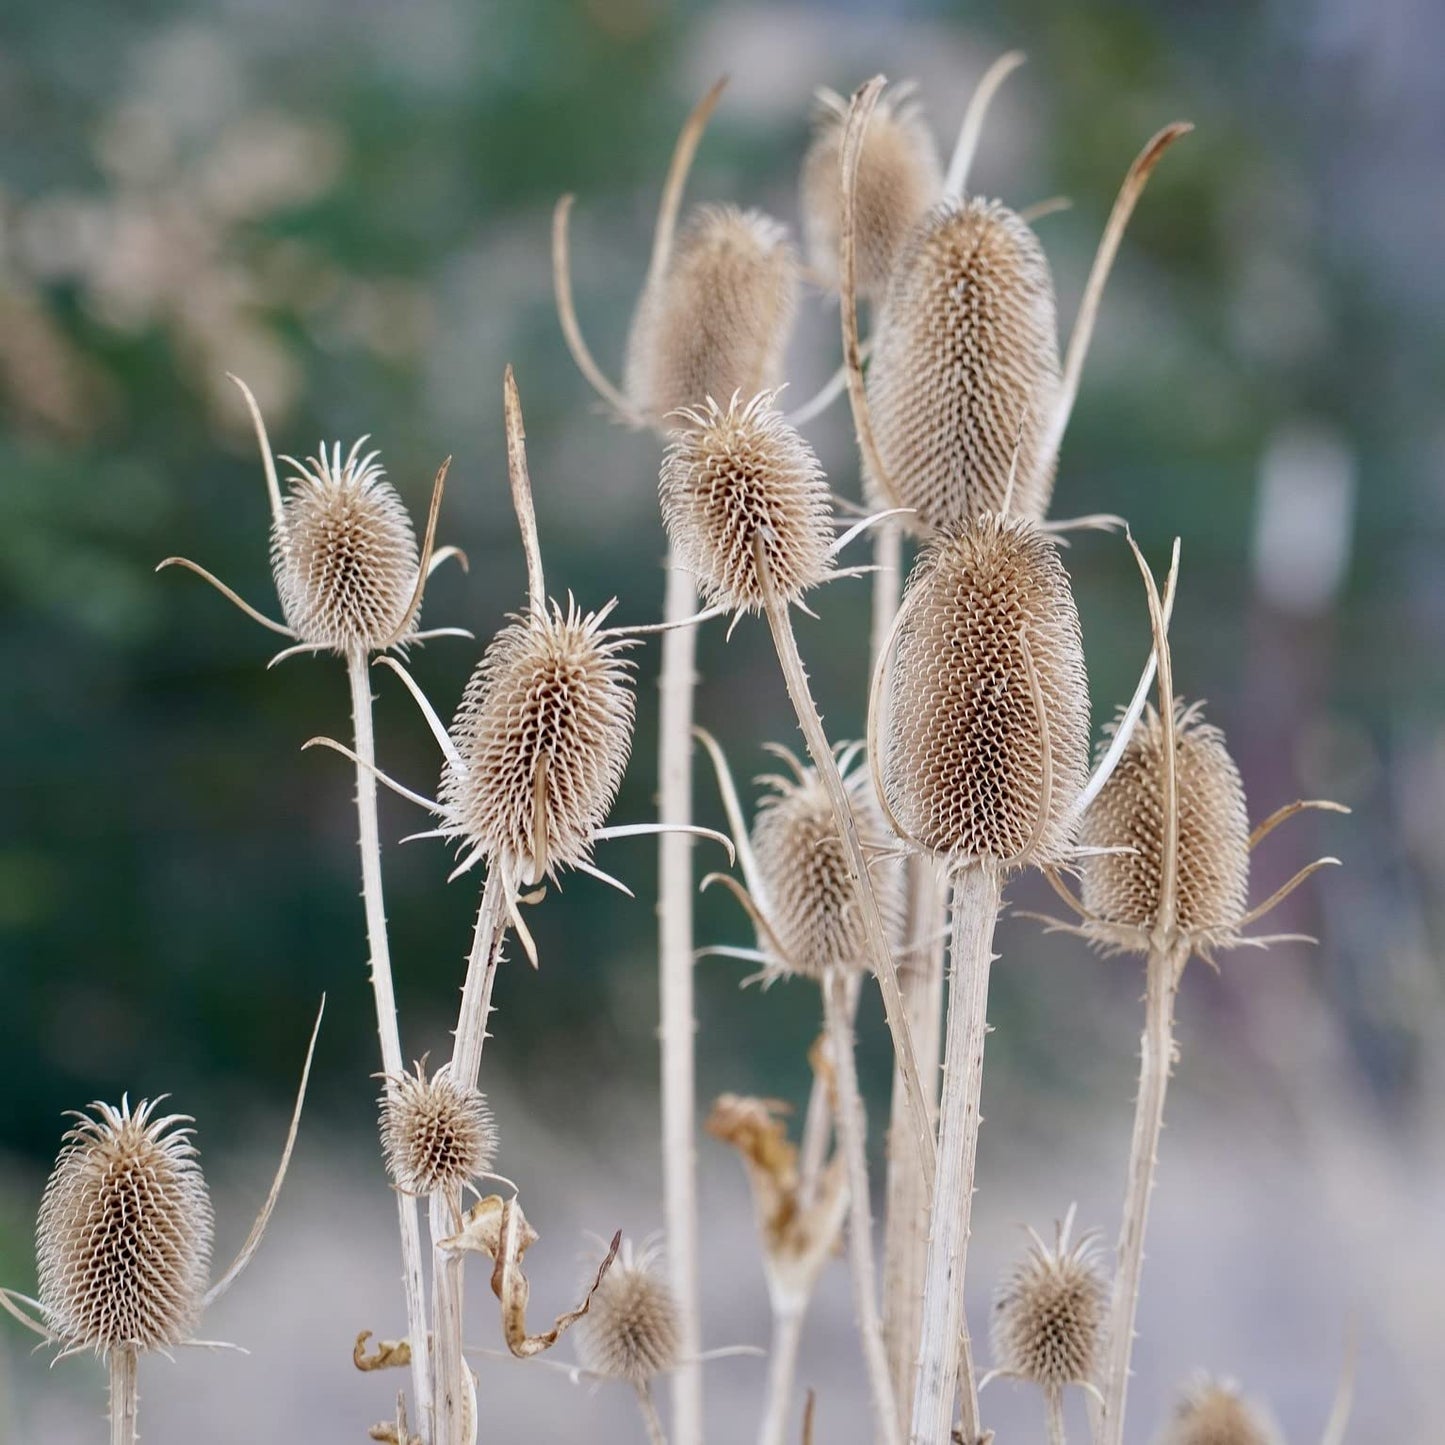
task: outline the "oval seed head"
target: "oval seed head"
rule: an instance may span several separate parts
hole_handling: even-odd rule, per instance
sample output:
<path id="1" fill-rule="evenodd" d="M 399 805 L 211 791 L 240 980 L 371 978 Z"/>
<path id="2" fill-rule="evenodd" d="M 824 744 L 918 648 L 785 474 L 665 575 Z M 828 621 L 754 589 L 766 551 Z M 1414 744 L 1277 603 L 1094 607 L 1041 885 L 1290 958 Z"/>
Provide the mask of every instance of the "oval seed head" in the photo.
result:
<path id="1" fill-rule="evenodd" d="M 878 318 L 866 389 L 879 456 L 896 493 L 888 503 L 916 509 L 912 524 L 922 534 L 971 521 L 979 512 L 1002 511 L 1016 452 L 1017 470 L 1010 511 L 1042 522 L 1052 495 L 1053 467 L 1038 475 L 1038 457 L 1060 382 L 1054 289 L 1047 261 L 1033 231 L 1013 212 L 997 202 L 973 199 L 939 204 L 911 234 L 899 253 Z"/>
<path id="2" fill-rule="evenodd" d="M 694 574 L 708 603 L 748 612 L 762 611 L 766 600 L 758 553 L 764 556 L 772 592 L 780 602 L 791 603 L 828 577 L 833 539 L 830 500 L 825 478 L 813 450 L 775 408 L 775 392 L 761 392 L 742 405 L 736 392 L 725 410 L 712 400 L 682 413 L 686 426 L 672 432 L 660 473 L 660 498 L 665 526 L 681 565 Z"/>
<path id="3" fill-rule="evenodd" d="M 456 1084 L 447 1072 L 428 1079 L 423 1060 L 415 1064 L 415 1072 L 386 1077 L 387 1088 L 381 1099 L 381 1131 L 386 1168 L 398 1190 L 416 1197 L 463 1186 L 489 1170 L 496 1153 L 497 1138 L 493 1117 L 484 1097 L 477 1089 Z"/>
<path id="4" fill-rule="evenodd" d="M 680 1349 L 680 1315 L 671 1288 L 656 1268 L 656 1252 L 646 1249 L 635 1255 L 629 1240 L 592 1297 L 589 1312 L 577 1324 L 578 1353 L 584 1368 L 604 1377 L 619 1379 L 641 1387 L 678 1364 Z"/>
<path id="5" fill-rule="evenodd" d="M 160 1101 L 142 1101 L 133 1112 L 124 1099 L 119 1109 L 97 1102 L 64 1137 L 64 1145 L 44 1191 L 36 1232 L 40 1300 L 51 1326 L 70 1349 L 92 1349 L 102 1356 L 121 1346 L 144 1352 L 176 1346 L 193 1336 L 207 1285 L 213 1225 L 210 1200 L 186 1116 L 151 1117 Z"/>
<path id="6" fill-rule="evenodd" d="M 782 226 L 756 210 L 743 211 L 731 206 L 700 207 L 679 236 L 668 269 L 641 295 L 629 340 L 623 389 L 631 401 L 656 426 L 677 409 L 700 406 L 709 398 L 727 398 L 737 391 L 749 396 L 780 381 L 783 356 L 797 310 L 798 260 Z"/>
<path id="7" fill-rule="evenodd" d="M 589 858 L 593 837 L 614 801 L 629 756 L 634 713 L 629 665 L 620 654 L 630 643 L 603 630 L 608 609 L 585 615 L 571 602 L 565 615 L 555 602 L 546 617 L 533 614 L 508 624 L 492 641 L 468 683 L 450 731 L 464 766 L 444 765 L 439 794 L 449 834 L 531 882 Z"/>
<path id="8" fill-rule="evenodd" d="M 1217 1380 L 1202 1375 L 1185 1388 L 1170 1422 L 1159 1437 L 1159 1445 L 1282 1445 L 1282 1438 L 1273 1422 L 1264 1413 L 1242 1398 L 1234 1382 Z"/>
<path id="9" fill-rule="evenodd" d="M 905 616 L 893 661 L 887 720 L 880 750 L 884 785 L 890 809 L 908 836 L 930 852 L 960 859 L 978 858 L 1019 865 L 1042 865 L 1061 860 L 1073 842 L 1073 805 L 1085 782 L 1089 723 L 1088 689 L 1077 609 L 1056 547 L 1030 523 L 984 515 L 962 529 L 937 536 L 924 551 L 908 584 Z"/>
<path id="10" fill-rule="evenodd" d="M 1049 1390 L 1058 1390 L 1067 1385 L 1091 1383 L 1099 1358 L 1107 1310 L 1108 1288 L 1099 1266 L 1094 1238 L 1088 1235 L 1070 1246 L 1068 1222 L 1059 1230 L 1056 1247 L 1050 1250 L 1032 1230 L 1030 1247 L 995 1295 L 990 1337 L 997 1370 L 1035 1383 Z"/>
<path id="11" fill-rule="evenodd" d="M 1247 910 L 1250 830 L 1242 782 L 1219 729 L 1203 722 L 1199 705 L 1187 708 L 1176 702 L 1176 785 L 1178 812 L 1176 926 L 1194 951 L 1205 953 L 1232 941 Z M 1085 908 L 1100 921 L 1084 925 L 1101 946 L 1146 953 L 1159 906 L 1164 835 L 1163 794 L 1164 735 L 1160 714 L 1151 706 L 1140 720 L 1113 774 L 1089 809 L 1081 828 L 1081 842 L 1088 847 L 1132 850 L 1084 858 L 1081 891 Z"/>
<path id="12" fill-rule="evenodd" d="M 419 564 L 417 543 L 409 516 L 373 454 L 360 456 L 361 439 L 342 462 L 339 442 L 328 458 L 324 444 L 304 465 L 291 458 L 281 458 L 295 468 L 279 528 L 272 528 L 272 567 L 285 619 L 300 641 L 339 652 L 381 650 L 404 622 L 416 586 Z"/>
<path id="13" fill-rule="evenodd" d="M 942 173 L 935 141 L 908 86 L 881 97 L 870 120 L 859 161 L 855 200 L 858 296 L 869 299 L 883 296 L 896 257 L 909 231 L 921 220 L 942 190 Z M 823 283 L 835 289 L 840 285 L 841 188 L 841 150 L 848 106 L 830 92 L 820 92 L 811 145 L 804 160 L 799 186 L 805 250 L 811 267 Z"/>

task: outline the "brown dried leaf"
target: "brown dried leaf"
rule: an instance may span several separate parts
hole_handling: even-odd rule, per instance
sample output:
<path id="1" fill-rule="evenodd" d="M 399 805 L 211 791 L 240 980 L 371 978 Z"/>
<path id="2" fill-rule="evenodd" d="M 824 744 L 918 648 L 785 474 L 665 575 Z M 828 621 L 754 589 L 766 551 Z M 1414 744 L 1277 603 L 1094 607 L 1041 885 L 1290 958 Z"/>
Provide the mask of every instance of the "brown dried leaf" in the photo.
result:
<path id="1" fill-rule="evenodd" d="M 375 1351 L 367 1354 L 367 1343 L 372 1337 L 372 1331 L 362 1331 L 357 1337 L 353 1351 L 353 1361 L 358 1371 L 369 1372 L 391 1368 L 405 1368 L 411 1364 L 411 1348 L 408 1339 L 392 1340 L 378 1340 Z"/>
<path id="2" fill-rule="evenodd" d="M 495 1260 L 500 1256 L 504 1231 L 509 1209 L 518 1221 L 516 1255 L 518 1261 L 539 1237 L 527 1222 L 516 1201 L 504 1201 L 500 1195 L 490 1195 L 482 1198 L 463 1215 L 462 1227 L 457 1234 L 440 1240 L 438 1245 L 446 1250 L 480 1252 Z"/>
<path id="3" fill-rule="evenodd" d="M 424 1445 L 420 1437 L 410 1432 L 405 1409 L 404 1397 L 399 1391 L 397 1399 L 397 1414 L 395 1422 L 383 1422 L 373 1426 L 368 1432 L 368 1438 L 389 1445 Z"/>

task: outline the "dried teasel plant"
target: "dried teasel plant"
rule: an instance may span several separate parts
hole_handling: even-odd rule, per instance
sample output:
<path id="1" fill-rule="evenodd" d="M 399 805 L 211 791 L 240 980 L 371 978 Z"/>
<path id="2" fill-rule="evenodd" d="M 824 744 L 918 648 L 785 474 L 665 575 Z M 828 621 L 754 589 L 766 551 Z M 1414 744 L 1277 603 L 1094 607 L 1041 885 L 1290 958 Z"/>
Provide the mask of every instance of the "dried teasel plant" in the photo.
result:
<path id="1" fill-rule="evenodd" d="M 1283 1438 L 1274 1423 L 1264 1411 L 1244 1398 L 1235 1382 L 1201 1374 L 1195 1377 L 1182 1391 L 1171 1418 L 1157 1438 L 1157 1445 L 1283 1445 Z"/>
<path id="2" fill-rule="evenodd" d="M 425 1060 L 419 1060 L 412 1071 L 388 1081 L 380 1100 L 382 1144 L 388 1173 L 397 1189 L 418 1196 L 460 1189 L 489 1170 L 497 1152 L 497 1130 L 485 1097 L 476 1088 L 454 1081 L 446 1071 L 428 1078 Z"/>

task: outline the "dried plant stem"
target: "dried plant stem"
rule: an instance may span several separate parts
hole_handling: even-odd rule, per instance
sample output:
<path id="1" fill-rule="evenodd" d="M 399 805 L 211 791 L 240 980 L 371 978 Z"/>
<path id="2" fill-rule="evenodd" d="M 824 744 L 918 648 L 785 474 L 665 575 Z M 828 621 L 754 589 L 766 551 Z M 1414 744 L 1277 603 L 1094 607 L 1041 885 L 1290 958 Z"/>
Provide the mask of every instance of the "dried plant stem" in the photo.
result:
<path id="1" fill-rule="evenodd" d="M 109 1351 L 109 1416 L 111 1445 L 135 1445 L 137 1438 L 138 1389 L 137 1385 L 138 1365 L 137 1353 L 133 1348 L 117 1347 Z"/>
<path id="2" fill-rule="evenodd" d="M 966 868 L 953 877 L 952 929 L 946 1045 L 938 1152 L 938 1170 L 928 1254 L 910 1445 L 936 1445 L 951 1438 L 955 1390 L 960 1394 L 963 1438 L 970 1443 L 979 1437 L 977 1388 L 964 1309 L 965 1271 L 979 1127 L 992 941 L 1000 900 L 1000 878 L 992 865 L 982 861 Z"/>
<path id="3" fill-rule="evenodd" d="M 652 1395 L 650 1387 L 647 1383 L 639 1383 L 636 1387 L 637 1398 L 647 1432 L 649 1445 L 666 1445 L 666 1437 Z"/>
<path id="4" fill-rule="evenodd" d="M 847 979 L 836 970 L 830 970 L 823 982 L 824 1010 L 836 1081 L 837 1107 L 837 1131 L 849 1182 L 849 1248 L 855 1310 L 876 1418 L 877 1439 L 885 1445 L 901 1445 L 901 1426 L 882 1330 L 877 1293 L 866 1147 L 866 1128 L 863 1106 L 858 1087 L 854 1056 L 854 1036 Z"/>
<path id="5" fill-rule="evenodd" d="M 358 760 L 356 796 L 365 914 L 382 1063 L 385 1074 L 398 1077 L 404 1068 L 390 962 L 381 874 L 377 804 L 376 765 L 369 669 L 366 654 L 356 649 L 347 658 L 354 728 L 354 749 Z M 427 1409 L 432 1396 L 421 1236 L 417 1201 L 398 1192 L 397 1201 L 403 1260 L 403 1275 L 414 1400 L 419 1411 Z"/>
<path id="6" fill-rule="evenodd" d="M 1066 1439 L 1062 1392 L 1057 1386 L 1046 1389 L 1046 1420 L 1048 1445 L 1066 1445 Z"/>
<path id="7" fill-rule="evenodd" d="M 660 1014 L 664 1205 L 670 1280 L 679 1311 L 679 1351 L 682 1361 L 671 1379 L 674 1445 L 702 1445 L 701 1319 L 696 1171 L 695 1032 L 691 838 L 685 833 L 667 832 L 660 838 L 659 899 Z M 674 626 L 663 634 L 660 687 L 659 760 L 659 822 L 674 825 L 690 825 L 692 806 L 692 730 L 696 659 L 696 628 Z M 663 621 L 675 624 L 693 615 L 698 604 L 695 582 L 669 557 Z"/>
<path id="8" fill-rule="evenodd" d="M 767 1389 L 767 1404 L 758 1439 L 760 1445 L 787 1445 L 789 1416 L 800 1344 L 807 1303 L 805 1298 L 794 1296 L 784 1304 L 774 1300 L 772 1338 L 769 1353 L 769 1377 Z"/>

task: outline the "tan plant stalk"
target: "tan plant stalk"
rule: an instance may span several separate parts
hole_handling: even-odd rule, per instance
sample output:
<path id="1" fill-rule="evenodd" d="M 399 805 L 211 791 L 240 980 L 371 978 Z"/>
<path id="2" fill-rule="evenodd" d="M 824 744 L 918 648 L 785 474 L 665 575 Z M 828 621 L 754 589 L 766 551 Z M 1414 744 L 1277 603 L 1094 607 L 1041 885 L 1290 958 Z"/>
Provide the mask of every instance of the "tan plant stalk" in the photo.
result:
<path id="1" fill-rule="evenodd" d="M 134 1347 L 122 1346 L 112 1350 L 108 1357 L 109 1379 L 109 1417 L 111 1445 L 136 1445 L 137 1437 L 138 1387 L 138 1355 Z"/>

